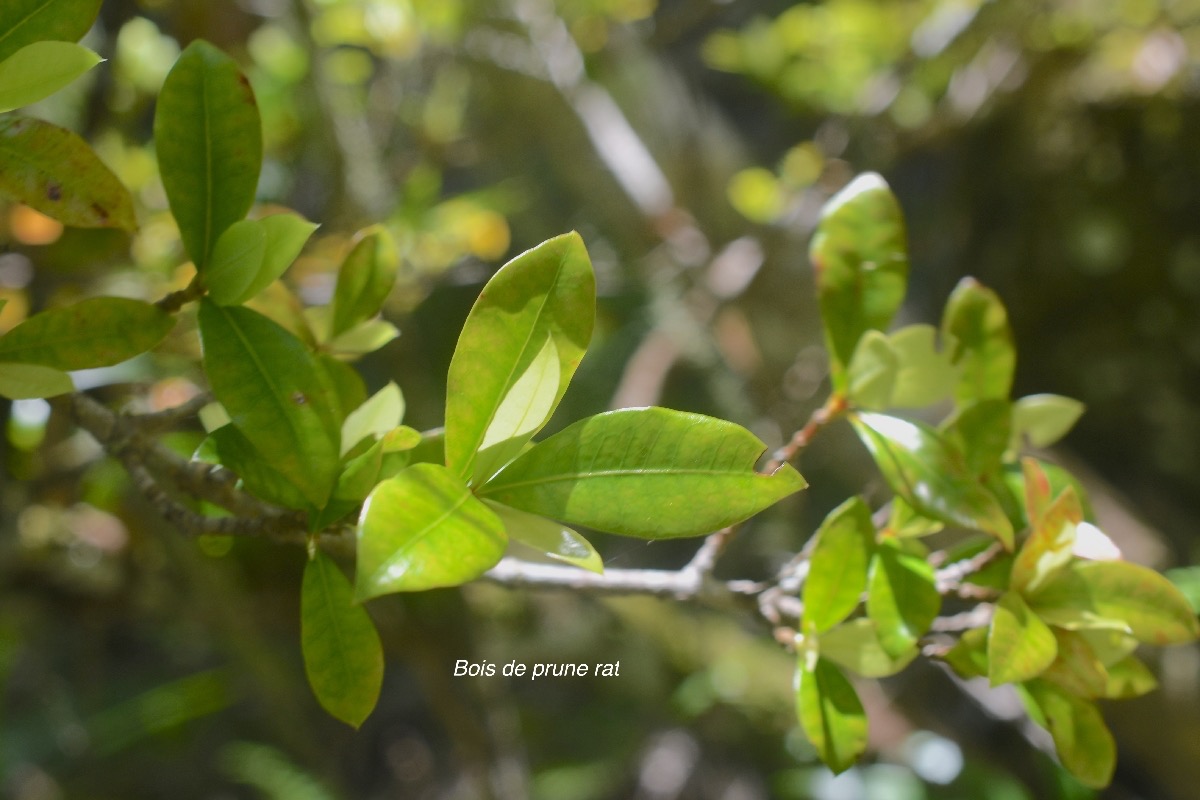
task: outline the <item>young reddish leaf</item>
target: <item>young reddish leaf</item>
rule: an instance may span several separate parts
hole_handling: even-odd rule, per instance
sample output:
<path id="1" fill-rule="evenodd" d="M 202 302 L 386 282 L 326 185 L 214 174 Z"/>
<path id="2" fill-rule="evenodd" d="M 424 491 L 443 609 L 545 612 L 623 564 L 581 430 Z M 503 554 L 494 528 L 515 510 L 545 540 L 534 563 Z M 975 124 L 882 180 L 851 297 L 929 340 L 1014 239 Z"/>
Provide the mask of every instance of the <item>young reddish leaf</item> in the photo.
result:
<path id="1" fill-rule="evenodd" d="M 76 42 L 90 30 L 99 12 L 101 0 L 5 0 L 0 5 L 0 60 L 6 59 L 29 44 L 45 40 Z"/>
<path id="2" fill-rule="evenodd" d="M 1053 498 L 1050 480 L 1042 466 L 1036 459 L 1026 457 L 1021 459 L 1022 471 L 1024 482 L 1024 496 L 1026 516 L 1030 528 L 1037 526 L 1046 512 Z"/>
<path id="3" fill-rule="evenodd" d="M 448 374 L 446 418 L 446 465 L 474 486 L 483 483 L 515 456 L 547 422 L 564 393 L 590 341 L 595 313 L 595 285 L 591 264 L 581 238 L 573 233 L 553 238 L 510 261 L 493 276 L 476 301 L 461 332 Z"/>
<path id="4" fill-rule="evenodd" d="M 384 659 L 381 641 L 373 622 L 364 608 L 355 602 L 352 586 L 333 561 L 318 550 L 305 568 L 301 594 L 301 640 L 307 678 L 322 708 L 341 721 L 358 728 L 374 709 L 382 686 Z"/>
<path id="5" fill-rule="evenodd" d="M 485 504 L 494 512 L 504 525 L 510 543 L 517 542 L 552 560 L 567 563 L 598 574 L 603 574 L 603 562 L 599 554 L 587 539 L 572 529 L 552 520 L 485 499 Z"/>
<path id="6" fill-rule="evenodd" d="M 963 405 L 986 399 L 1007 399 L 1012 385 L 1016 355 L 1006 310 L 995 293 L 972 278 L 963 278 L 952 293 L 945 308 L 942 324 L 943 336 L 952 337 L 955 344 L 953 362 L 961 371 L 955 393 L 956 402 Z"/>
<path id="7" fill-rule="evenodd" d="M 1186 598 L 1165 577 L 1146 567 L 1122 561 L 1076 561 L 1037 592 L 1029 596 L 1030 605 L 1046 622 L 1066 628 L 1111 628 L 1124 625 L 1139 641 L 1159 645 L 1185 643 L 1195 641 L 1200 630 L 1197 618 Z"/>
<path id="8" fill-rule="evenodd" d="M 570 524 L 649 539 L 697 536 L 743 520 L 807 485 L 798 472 L 786 464 L 770 475 L 757 474 L 753 467 L 767 446 L 739 425 L 705 416 L 657 408 L 615 410 L 581 420 L 526 451 L 478 490 L 479 496 Z"/>
<path id="9" fill-rule="evenodd" d="M 1087 786 L 1098 789 L 1107 786 L 1111 780 L 1116 760 L 1115 743 L 1097 707 L 1092 703 L 1045 681 L 1035 680 L 1024 685 L 1028 698 L 1036 705 L 1054 741 L 1059 758 L 1064 767 Z"/>
<path id="10" fill-rule="evenodd" d="M 811 659 L 806 654 L 801 657 L 796 674 L 797 713 L 803 732 L 816 749 L 821 760 L 835 773 L 841 773 L 853 765 L 866 749 L 868 725 L 864 709 L 852 685 L 837 667 L 823 658 Z"/>
<path id="11" fill-rule="evenodd" d="M 207 42 L 196 40 L 185 49 L 165 80 L 158 99 L 154 123 L 155 146 L 163 184 L 186 249 L 199 270 L 207 268 L 215 245 L 225 229 L 245 216 L 254 200 L 262 159 L 262 137 L 259 113 L 251 86 L 232 59 Z"/>
<path id="12" fill-rule="evenodd" d="M 73 43 L 61 41 L 39 41 L 27 45 L 4 60 L 0 60 L 0 113 L 37 102 L 71 83 L 103 60 L 99 55 L 88 49 Z"/>
<path id="13" fill-rule="evenodd" d="M 1029 594 L 1035 593 L 1063 570 L 1072 559 L 1076 538 L 1076 529 L 1083 519 L 1083 513 L 1073 489 L 1068 486 L 1050 505 L 1033 526 L 1029 536 L 1015 558 L 1011 575 L 1011 587 L 1014 591 Z"/>
<path id="14" fill-rule="evenodd" d="M 89 228 L 117 228 L 132 232 L 137 226 L 132 199 L 126 188 L 83 139 L 70 131 L 39 119 L 9 116 L 0 120 L 0 192 L 9 196 L 69 226 Z"/>
<path id="15" fill-rule="evenodd" d="M 1085 411 L 1084 404 L 1071 398 L 1050 394 L 1039 394 L 1021 398 L 1014 403 L 1012 441 L 1011 446 L 1015 449 L 1026 444 L 1036 448 L 1049 447 L 1068 433 Z"/>
<path id="16" fill-rule="evenodd" d="M 129 298 L 99 297 L 84 300 L 69 306 L 56 308 L 33 315 L 0 338 L 0 361 L 36 364 L 61 370 L 80 370 L 114 365 L 150 350 L 161 341 L 174 326 L 174 317 L 151 304 Z"/>
<path id="17" fill-rule="evenodd" d="M 907 652 L 925 633 L 941 608 L 941 599 L 936 587 L 933 569 L 925 559 L 904 551 L 896 540 L 885 540 L 879 543 L 870 566 L 867 601 L 867 615 L 875 624 L 882 648 L 895 658 Z"/>
<path id="18" fill-rule="evenodd" d="M 968 470 L 960 455 L 947 445 L 936 432 L 923 424 L 877 413 L 857 413 L 850 419 L 891 488 L 911 506 L 921 513 L 947 523 L 985 531 L 995 536 L 1010 550 L 1013 544 L 1013 528 L 996 498 Z"/>
<path id="19" fill-rule="evenodd" d="M 918 651 L 914 645 L 895 657 L 883 648 L 874 622 L 866 618 L 857 618 L 834 627 L 820 635 L 818 645 L 820 656 L 862 677 L 877 678 L 889 676 L 899 672 L 916 658 Z"/>
<path id="20" fill-rule="evenodd" d="M 828 514 L 816 534 L 816 543 L 809 562 L 809 570 L 803 589 L 804 620 L 817 633 L 823 633 L 846 619 L 858 605 L 867 585 L 867 569 L 874 546 L 875 530 L 869 509 L 859 497 L 853 497 Z"/>
<path id="21" fill-rule="evenodd" d="M 816 273 L 819 303 L 834 371 L 835 385 L 841 392 L 846 390 L 846 367 L 850 362 L 859 339 L 869 329 L 885 329 L 901 304 L 906 291 L 909 265 L 903 216 L 897 200 L 882 177 L 874 173 L 865 173 L 857 177 L 826 204 L 810 245 L 810 257 Z"/>
<path id="22" fill-rule="evenodd" d="M 314 508 L 321 508 L 329 497 L 339 469 L 340 420 L 336 416 L 336 401 L 328 396 L 318 364 L 305 345 L 281 327 L 260 314 L 244 307 L 222 307 L 204 298 L 198 315 L 204 367 L 216 399 L 222 403 L 232 420 L 259 453 L 270 456 L 274 467 L 296 486 Z"/>
<path id="23" fill-rule="evenodd" d="M 504 552 L 507 538 L 502 523 L 495 513 L 475 497 L 458 477 L 441 465 L 423 463 L 414 465 L 376 486 L 364 504 L 358 524 L 356 596 L 362 600 L 389 593 L 456 586 L 477 578 L 498 562 Z"/>
<path id="24" fill-rule="evenodd" d="M 0 362 L 0 397 L 15 399 L 45 398 L 73 392 L 74 386 L 70 376 L 66 373 L 60 370 L 35 364 L 7 363 Z"/>
<path id="25" fill-rule="evenodd" d="M 1017 592 L 1006 592 L 996 605 L 988 636 L 987 648 L 989 681 L 992 686 L 1029 680 L 1039 675 L 1049 667 L 1056 657 L 1057 647 L 1054 633 L 1027 605 Z"/>
<path id="26" fill-rule="evenodd" d="M 395 282 L 400 260 L 394 241 L 386 229 L 381 226 L 372 226 L 359 233 L 356 242 L 339 269 L 332 307 L 330 338 L 335 337 L 378 314 Z"/>

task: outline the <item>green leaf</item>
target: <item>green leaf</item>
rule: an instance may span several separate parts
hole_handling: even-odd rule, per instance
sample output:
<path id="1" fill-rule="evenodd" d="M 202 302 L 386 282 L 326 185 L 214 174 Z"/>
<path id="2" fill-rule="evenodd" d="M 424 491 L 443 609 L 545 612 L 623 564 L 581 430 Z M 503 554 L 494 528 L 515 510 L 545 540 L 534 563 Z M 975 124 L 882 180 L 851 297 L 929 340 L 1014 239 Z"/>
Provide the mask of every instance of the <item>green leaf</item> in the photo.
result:
<path id="1" fill-rule="evenodd" d="M 468 316 L 449 368 L 446 415 L 446 465 L 474 486 L 483 482 L 515 456 L 547 422 L 566 389 L 590 341 L 595 313 L 595 284 L 591 265 L 581 237 L 574 232 L 548 240 L 505 264 L 486 285 Z"/>
<path id="2" fill-rule="evenodd" d="M 367 401 L 367 391 L 364 381 L 356 369 L 349 364 L 339 360 L 328 354 L 320 353 L 316 355 L 317 371 L 322 383 L 326 397 L 331 401 L 335 411 L 334 419 L 343 421 L 355 409 Z"/>
<path id="3" fill-rule="evenodd" d="M 1070 629 L 1114 627 L 1114 623 L 1125 625 L 1139 641 L 1159 645 L 1193 642 L 1200 632 L 1196 616 L 1186 599 L 1164 576 L 1146 567 L 1122 561 L 1087 561 L 1073 560 L 1068 567 L 1041 589 L 1029 597 L 1030 604 L 1041 617 L 1051 624 Z"/>
<path id="4" fill-rule="evenodd" d="M 735 424 L 705 416 L 657 408 L 614 410 L 582 420 L 529 449 L 478 490 L 480 496 L 529 512 L 588 527 L 641 538 L 658 539 L 700 535 L 746 519 L 806 485 L 802 476 L 787 464 L 769 476 L 754 473 L 754 464 L 767 447 L 751 433 Z"/>
<path id="5" fill-rule="evenodd" d="M 405 408 L 404 399 L 398 386 L 393 381 L 388 384 L 348 415 L 341 427 L 341 444 L 340 455 L 344 455 L 360 442 L 367 437 L 380 438 L 400 424 Z"/>
<path id="6" fill-rule="evenodd" d="M 99 12 L 101 0 L 5 0 L 0 5 L 0 60 L 6 59 L 27 45 L 44 40 L 75 42 L 82 38 L 92 26 Z"/>
<path id="7" fill-rule="evenodd" d="M 0 113 L 37 102 L 71 83 L 103 60 L 100 56 L 88 49 L 73 43 L 61 41 L 40 41 L 29 44 L 0 62 Z"/>
<path id="8" fill-rule="evenodd" d="M 1040 674 L 1050 666 L 1057 654 L 1056 640 L 1053 632 L 1027 605 L 1017 592 L 1006 592 L 996 605 L 989 631 L 987 646 L 989 683 L 993 686 L 1030 680 Z"/>
<path id="9" fill-rule="evenodd" d="M 70 131 L 39 119 L 11 116 L 0 119 L 0 192 L 9 196 L 69 226 L 88 228 L 117 228 L 133 232 L 137 227 L 132 199 L 126 188 L 83 139 Z"/>
<path id="10" fill-rule="evenodd" d="M 259 452 L 241 430 L 231 423 L 211 431 L 209 438 L 216 451 L 218 462 L 240 477 L 246 490 L 263 500 L 288 508 L 307 509 L 310 505 L 307 499 L 292 482 L 273 466 L 274 456 L 265 456 Z"/>
<path id="11" fill-rule="evenodd" d="M 572 529 L 541 516 L 518 510 L 502 504 L 486 500 L 485 504 L 496 514 L 503 524 L 510 542 L 518 542 L 553 560 L 564 562 L 598 574 L 603 574 L 603 562 L 599 554 L 587 539 Z"/>
<path id="12" fill-rule="evenodd" d="M 802 656 L 796 675 L 797 713 L 802 729 L 824 763 L 835 773 L 841 773 L 853 765 L 866 749 L 868 725 L 864 709 L 852 685 L 837 667 L 823 659 L 816 659 L 810 668 L 806 662 L 811 660 Z"/>
<path id="13" fill-rule="evenodd" d="M 327 395 L 317 363 L 304 344 L 274 322 L 248 308 L 220 306 L 205 298 L 200 304 L 199 321 L 204 367 L 216 399 L 222 403 L 232 420 L 260 453 L 271 455 L 273 466 L 295 485 L 314 508 L 321 508 L 328 498 L 337 476 L 340 435 L 340 426 L 335 416 L 333 401 Z"/>
<path id="14" fill-rule="evenodd" d="M 1107 667 L 1108 680 L 1102 696 L 1109 699 L 1130 699 L 1144 695 L 1158 688 L 1158 681 L 1146 665 L 1134 656 L 1131 655 Z"/>
<path id="15" fill-rule="evenodd" d="M 1036 680 L 1024 685 L 1029 697 L 1037 706 L 1054 741 L 1059 758 L 1065 768 L 1088 787 L 1099 789 L 1107 786 L 1111 780 L 1116 760 L 1115 743 L 1097 707 L 1092 703 L 1045 681 Z"/>
<path id="16" fill-rule="evenodd" d="M 308 239 L 318 226 L 295 214 L 282 213 L 255 220 L 241 220 L 233 223 L 217 239 L 205 277 L 209 297 L 219 304 L 232 305 L 243 303 L 255 296 L 281 275 L 293 262 Z"/>
<path id="17" fill-rule="evenodd" d="M 114 365 L 147 351 L 159 343 L 174 326 L 174 317 L 153 305 L 137 300 L 113 297 L 98 297 L 84 300 L 69 306 L 48 310 L 30 317 L 0 338 L 0 361 L 36 364 L 61 370 L 79 370 Z"/>
<path id="18" fill-rule="evenodd" d="M 948 446 L 936 432 L 923 424 L 876 413 L 859 413 L 851 416 L 851 421 L 891 488 L 917 511 L 946 523 L 985 531 L 995 536 L 1010 550 L 1013 545 L 1013 528 L 996 498 L 968 471 L 963 459 Z"/>
<path id="19" fill-rule="evenodd" d="M 989 629 L 985 628 L 974 628 L 965 632 L 955 644 L 943 657 L 947 664 L 963 679 L 968 679 L 987 676 L 988 672 L 987 640 Z"/>
<path id="20" fill-rule="evenodd" d="M 359 355 L 372 352 L 379 349 L 399 336 L 399 330 L 394 324 L 382 319 L 371 319 L 357 325 L 328 342 L 327 346 L 330 351 L 349 355 Z"/>
<path id="21" fill-rule="evenodd" d="M 856 408 L 868 410 L 883 410 L 891 404 L 900 362 L 886 335 L 876 330 L 868 330 L 858 341 L 847 371 L 848 381 L 847 395 L 851 405 Z"/>
<path id="22" fill-rule="evenodd" d="M 1026 594 L 1034 594 L 1065 569 L 1072 559 L 1076 540 L 1076 528 L 1083 520 L 1082 510 L 1073 489 L 1067 487 L 1039 517 L 1033 525 L 1030 535 L 1017 554 L 1011 574 L 1011 589 Z"/>
<path id="23" fill-rule="evenodd" d="M 886 328 L 900 306 L 906 291 L 909 265 L 903 217 L 898 202 L 881 176 L 874 173 L 865 173 L 857 177 L 829 201 L 824 209 L 810 246 L 810 256 L 816 273 L 819 302 L 834 372 L 835 389 L 846 390 L 845 365 L 849 364 L 859 339 L 868 330 Z"/>
<path id="24" fill-rule="evenodd" d="M 383 461 L 384 449 L 384 441 L 380 440 L 371 445 L 365 452 L 347 461 L 339 477 L 332 494 L 335 500 L 347 501 L 356 504 L 361 502 L 367 497 L 378 482 Z"/>
<path id="25" fill-rule="evenodd" d="M 256 295 L 281 276 L 292 264 L 299 255 L 305 244 L 319 226 L 294 213 L 281 213 L 264 217 L 255 221 L 264 229 L 266 237 L 266 249 L 263 261 L 245 293 L 243 301 Z"/>
<path id="26" fill-rule="evenodd" d="M 1041 674 L 1041 678 L 1056 684 L 1073 694 L 1087 698 L 1096 698 L 1105 696 L 1109 682 L 1109 676 L 1105 665 L 1093 648 L 1084 632 L 1056 629 L 1052 632 L 1056 641 L 1057 654 L 1053 662 Z"/>
<path id="27" fill-rule="evenodd" d="M 854 496 L 829 513 L 816 533 L 816 543 L 810 558 L 808 575 L 804 584 L 802 597 L 805 623 L 817 633 L 823 633 L 846 619 L 858 605 L 867 585 L 867 571 L 874 545 L 875 530 L 869 509 L 860 498 Z"/>
<path id="28" fill-rule="evenodd" d="M 394 241 L 385 227 L 373 226 L 359 233 L 357 240 L 340 267 L 332 307 L 331 336 L 337 336 L 378 314 L 395 282 L 399 266 L 399 257 Z"/>
<path id="29" fill-rule="evenodd" d="M 961 280 L 947 302 L 942 321 L 942 334 L 954 340 L 953 362 L 961 371 L 955 394 L 956 401 L 963 405 L 986 399 L 1007 399 L 1012 385 L 1016 355 L 1006 310 L 995 293 L 971 277 Z"/>
<path id="30" fill-rule="evenodd" d="M 301 595 L 301 638 L 306 672 L 311 686 L 322 707 L 340 720 L 358 729 L 372 711 L 378 700 L 383 681 L 384 657 L 379 635 L 367 611 L 355 602 L 352 586 L 335 563 L 318 550 L 305 567 Z"/>
<path id="31" fill-rule="evenodd" d="M 875 623 L 881 646 L 895 658 L 902 657 L 926 632 L 941 608 L 941 599 L 936 587 L 933 569 L 925 559 L 902 550 L 900 544 L 894 540 L 885 540 L 878 545 L 870 566 L 867 601 L 867 615 Z"/>
<path id="32" fill-rule="evenodd" d="M 1050 394 L 1039 394 L 1021 398 L 1014 403 L 1011 448 L 1016 449 L 1026 443 L 1035 448 L 1047 447 L 1058 441 L 1072 429 L 1085 410 L 1084 404 L 1071 398 Z"/>
<path id="33" fill-rule="evenodd" d="M 215 302 L 222 305 L 233 305 L 239 303 L 260 267 L 266 252 L 267 240 L 265 228 L 256 220 L 239 220 L 231 225 L 220 235 L 213 249 L 211 260 L 205 273 L 205 280 L 208 290 L 208 296 Z"/>
<path id="34" fill-rule="evenodd" d="M 918 512 L 902 498 L 898 496 L 892 498 L 888 523 L 885 531 L 887 535 L 894 536 L 898 538 L 918 538 L 939 532 L 944 529 L 944 522 L 923 515 Z"/>
<path id="35" fill-rule="evenodd" d="M 244 218 L 254 200 L 262 159 L 262 134 L 258 108 L 250 85 L 233 60 L 209 43 L 197 39 L 185 49 L 167 77 L 160 92 L 154 122 L 155 145 L 163 184 L 187 251 L 200 271 L 207 267 L 218 238 L 230 225 Z"/>
<path id="36" fill-rule="evenodd" d="M 69 375 L 60 370 L 35 364 L 9 363 L 0 363 L 0 396 L 10 399 L 24 399 L 52 397 L 74 391 L 74 385 Z"/>
<path id="37" fill-rule="evenodd" d="M 837 664 L 863 677 L 870 678 L 880 678 L 898 673 L 916 658 L 918 651 L 914 645 L 895 658 L 883 648 L 874 622 L 866 618 L 858 618 L 834 627 L 819 636 L 818 649 L 821 657 Z"/>
<path id="38" fill-rule="evenodd" d="M 951 395 L 960 372 L 951 362 L 951 351 L 939 350 L 936 343 L 937 330 L 931 325 L 911 325 L 898 330 L 889 336 L 890 345 L 898 360 L 898 369 L 890 405 L 903 408 L 920 408 L 940 402 Z"/>
<path id="39" fill-rule="evenodd" d="M 459 585 L 477 578 L 499 561 L 505 549 L 506 537 L 502 522 L 489 508 L 476 498 L 458 477 L 441 465 L 421 463 L 409 467 L 396 476 L 378 485 L 364 503 L 358 526 L 357 574 L 356 595 L 362 600 L 393 592 L 422 590 Z"/>
<path id="40" fill-rule="evenodd" d="M 979 477 L 997 474 L 1001 469 L 1003 457 L 1008 446 L 1012 409 L 1006 400 L 990 399 L 959 407 L 951 417 L 943 424 L 941 432 L 945 440 L 962 455 L 969 474 Z"/>

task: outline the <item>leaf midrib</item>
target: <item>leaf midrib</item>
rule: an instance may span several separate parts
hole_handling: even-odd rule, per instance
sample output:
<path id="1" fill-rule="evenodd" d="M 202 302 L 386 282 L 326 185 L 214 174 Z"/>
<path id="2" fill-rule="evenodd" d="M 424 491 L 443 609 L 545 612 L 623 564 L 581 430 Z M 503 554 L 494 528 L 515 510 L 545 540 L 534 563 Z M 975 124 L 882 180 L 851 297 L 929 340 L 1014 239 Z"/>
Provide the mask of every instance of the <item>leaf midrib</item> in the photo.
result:
<path id="1" fill-rule="evenodd" d="M 0 45 L 21 28 L 44 11 L 56 1 L 54 0 L 46 0 L 41 5 L 29 13 L 26 17 L 16 24 L 6 33 L 0 35 Z"/>
<path id="2" fill-rule="evenodd" d="M 728 476 L 751 479 L 768 479 L 774 477 L 775 473 L 767 475 L 740 470 L 685 469 L 667 468 L 633 468 L 563 473 L 536 479 L 531 479 L 501 484 L 488 484 L 477 490 L 480 496 L 511 489 L 590 479 L 621 477 L 684 477 L 701 475 L 714 476 Z"/>

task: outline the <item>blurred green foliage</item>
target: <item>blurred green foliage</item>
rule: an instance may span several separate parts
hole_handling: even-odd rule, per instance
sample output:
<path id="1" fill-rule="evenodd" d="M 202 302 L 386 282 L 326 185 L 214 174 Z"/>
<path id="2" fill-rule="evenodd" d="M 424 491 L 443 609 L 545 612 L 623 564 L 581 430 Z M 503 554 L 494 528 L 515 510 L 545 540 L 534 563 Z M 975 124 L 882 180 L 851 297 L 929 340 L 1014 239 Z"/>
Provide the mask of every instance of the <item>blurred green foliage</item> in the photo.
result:
<path id="1" fill-rule="evenodd" d="M 657 402 L 734 419 L 776 442 L 805 420 L 827 375 L 804 247 L 821 202 L 862 168 L 886 171 L 910 217 L 914 290 L 901 318 L 932 322 L 962 273 L 976 274 L 1006 299 L 1022 354 L 1016 388 L 1080 396 L 1090 410 L 1069 442 L 1161 529 L 1176 560 L 1197 561 L 1195 497 L 1200 489 L 1200 239 L 1198 235 L 1200 6 L 1193 0 L 947 0 L 786 3 L 614 0 L 544 2 L 369 0 L 107 0 L 85 43 L 109 61 L 37 107 L 36 115 L 84 134 L 133 195 L 139 227 L 135 234 L 67 228 L 15 203 L 0 209 L 0 332 L 39 310 L 100 292 L 153 301 L 191 279 L 149 143 L 155 95 L 183 46 L 199 36 L 218 42 L 249 74 L 263 114 L 266 157 L 256 199 L 325 223 L 271 301 L 326 303 L 354 230 L 381 221 L 396 240 L 403 265 L 386 311 L 404 335 L 363 362 L 372 389 L 399 379 L 417 428 L 440 422 L 444 379 L 457 333 L 484 278 L 500 259 L 572 226 L 584 231 L 599 276 L 598 336 L 549 430 L 611 403 Z M 927 711 L 955 692 L 940 673 L 913 672 L 886 686 L 898 709 L 874 746 L 881 760 L 832 781 L 793 729 L 789 657 L 740 622 L 655 601 L 514 593 L 490 585 L 397 600 L 374 612 L 389 654 L 381 709 L 357 736 L 323 715 L 303 683 L 295 592 L 303 555 L 248 541 L 178 542 L 128 488 L 126 474 L 33 401 L 4 402 L 0 529 L 0 791 L 17 798 L 187 795 L 269 797 L 471 796 L 569 798 L 645 796 L 1074 798 L 1091 796 L 1012 731 L 957 700 L 961 723 Z M 1189 797 L 1198 775 L 1195 652 L 1165 657 L 1165 695 L 1111 715 L 1124 765 L 1111 796 Z M 731 571 L 766 572 L 870 469 L 844 429 L 804 463 L 814 490 L 784 516 L 765 519 L 730 553 Z M 201 379 L 179 368 L 198 359 L 189 319 L 155 356 L 96 373 L 92 385 L 116 400 L 132 383 L 153 410 L 186 401 Z M 579 100 L 595 88 L 612 98 L 673 189 L 669 207 L 647 212 L 596 146 L 595 131 L 620 132 L 620 124 Z M 597 652 L 622 661 L 622 680 L 534 685 L 454 681 L 447 673 L 455 659 L 590 661 Z M 690 548 L 601 540 L 605 563 L 680 565 Z M 1151 558 L 1163 547 L 1131 523 L 1129 536 Z M 181 434 L 179 452 L 193 452 L 199 435 Z"/>

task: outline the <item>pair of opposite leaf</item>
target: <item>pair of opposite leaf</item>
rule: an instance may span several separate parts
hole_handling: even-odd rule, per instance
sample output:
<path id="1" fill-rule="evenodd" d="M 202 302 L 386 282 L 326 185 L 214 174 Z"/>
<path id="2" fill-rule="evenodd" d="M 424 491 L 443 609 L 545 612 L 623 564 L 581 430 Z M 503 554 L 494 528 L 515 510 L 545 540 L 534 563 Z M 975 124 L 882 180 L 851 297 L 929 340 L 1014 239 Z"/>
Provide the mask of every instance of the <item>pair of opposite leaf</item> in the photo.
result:
<path id="1" fill-rule="evenodd" d="M 568 524 L 648 539 L 698 536 L 741 521 L 806 485 L 800 474 L 787 464 L 770 475 L 756 474 L 753 466 L 767 446 L 740 426 L 713 418 L 658 408 L 622 409 L 584 419 L 535 445 L 531 440 L 549 422 L 589 344 L 595 315 L 594 274 L 582 240 L 574 233 L 553 238 L 510 261 L 485 286 L 466 320 L 448 373 L 443 463 L 418 463 L 378 485 L 364 503 L 358 527 L 357 590 L 359 598 L 460 584 L 475 578 L 497 563 L 513 540 L 551 557 L 599 571 L 601 562 L 588 542 Z"/>

